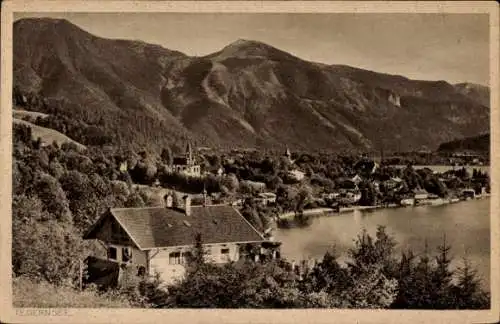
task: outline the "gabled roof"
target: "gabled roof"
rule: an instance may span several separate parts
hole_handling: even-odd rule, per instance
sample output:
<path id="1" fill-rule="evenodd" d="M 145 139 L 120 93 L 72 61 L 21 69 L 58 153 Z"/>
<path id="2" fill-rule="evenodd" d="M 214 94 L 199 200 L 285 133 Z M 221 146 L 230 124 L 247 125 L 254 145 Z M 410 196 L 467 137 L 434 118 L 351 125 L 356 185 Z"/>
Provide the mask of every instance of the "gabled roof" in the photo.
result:
<path id="1" fill-rule="evenodd" d="M 414 189 L 413 192 L 415 194 L 428 194 L 428 192 L 424 189 Z"/>
<path id="2" fill-rule="evenodd" d="M 226 205 L 208 205 L 206 206 L 191 206 L 191 215 L 187 216 L 181 209 L 159 207 L 143 208 L 118 208 L 109 210 L 106 217 L 114 217 L 127 233 L 140 250 L 145 250 L 162 247 L 194 245 L 197 233 L 201 234 L 201 239 L 204 244 L 239 242 L 258 242 L 266 240 L 234 207 Z M 87 233 L 83 238 L 88 239 L 96 238 L 96 234 L 102 222 L 101 218 Z"/>

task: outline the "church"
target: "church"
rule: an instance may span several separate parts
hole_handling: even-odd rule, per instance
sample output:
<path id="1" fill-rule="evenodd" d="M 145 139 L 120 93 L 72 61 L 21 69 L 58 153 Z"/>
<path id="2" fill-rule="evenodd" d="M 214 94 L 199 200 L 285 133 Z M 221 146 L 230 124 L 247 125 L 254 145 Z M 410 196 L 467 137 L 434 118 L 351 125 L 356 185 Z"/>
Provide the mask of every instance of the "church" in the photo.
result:
<path id="1" fill-rule="evenodd" d="M 192 149 L 191 143 L 188 142 L 184 156 L 174 157 L 173 161 L 172 170 L 174 172 L 193 177 L 201 177 L 201 170 L 200 165 L 196 164 Z"/>

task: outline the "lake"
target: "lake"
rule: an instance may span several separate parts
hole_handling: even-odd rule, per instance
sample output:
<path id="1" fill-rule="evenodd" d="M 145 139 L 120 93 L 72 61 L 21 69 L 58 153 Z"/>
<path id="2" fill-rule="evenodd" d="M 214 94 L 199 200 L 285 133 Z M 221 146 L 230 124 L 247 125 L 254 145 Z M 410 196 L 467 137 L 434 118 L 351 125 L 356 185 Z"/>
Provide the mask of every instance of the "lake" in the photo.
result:
<path id="1" fill-rule="evenodd" d="M 441 173 L 454 169 L 457 170 L 464 168 L 466 168 L 467 171 L 472 174 L 473 170 L 474 169 L 479 170 L 482 172 L 490 173 L 490 167 L 488 166 L 462 166 L 440 165 L 415 165 L 412 167 L 416 170 L 419 169 L 428 168 L 434 171 Z M 393 165 L 393 167 L 400 168 L 404 168 L 407 166 L 405 165 Z"/>
<path id="2" fill-rule="evenodd" d="M 275 234 L 275 239 L 283 243 L 281 249 L 282 256 L 291 261 L 312 258 L 320 259 L 334 244 L 341 261 L 345 261 L 347 250 L 353 246 L 353 241 L 364 227 L 373 236 L 378 225 L 385 225 L 388 232 L 398 241 L 397 250 L 412 248 L 416 255 L 424 250 L 425 239 L 430 251 L 435 252 L 438 245 L 442 243 L 443 235 L 446 234 L 446 240 L 451 246 L 451 253 L 454 258 L 453 266 L 460 265 L 464 256 L 470 260 L 482 278 L 485 286 L 489 289 L 490 281 L 490 199 L 481 199 L 461 202 L 453 204 L 440 206 L 423 206 L 362 211 L 331 216 L 314 217 L 310 226 L 302 228 L 278 229 Z"/>

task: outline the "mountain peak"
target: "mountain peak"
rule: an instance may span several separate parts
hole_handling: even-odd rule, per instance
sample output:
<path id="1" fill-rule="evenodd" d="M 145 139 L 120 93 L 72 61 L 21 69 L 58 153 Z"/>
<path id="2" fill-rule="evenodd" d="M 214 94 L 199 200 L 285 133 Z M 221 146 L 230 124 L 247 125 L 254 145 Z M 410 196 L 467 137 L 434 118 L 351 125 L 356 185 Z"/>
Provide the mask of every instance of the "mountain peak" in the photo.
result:
<path id="1" fill-rule="evenodd" d="M 254 40 L 240 38 L 235 41 L 231 43 L 227 46 L 225 47 L 233 47 L 252 46 L 258 46 L 265 45 L 270 47 L 270 45 L 265 44 L 262 42 L 261 42 Z"/>
<path id="2" fill-rule="evenodd" d="M 218 52 L 208 56 L 211 57 L 216 57 L 219 59 L 224 59 L 232 57 L 245 58 L 265 58 L 269 60 L 287 60 L 295 58 L 292 54 L 288 53 L 270 45 L 260 41 L 240 38 L 233 42 L 223 48 Z"/>
<path id="3" fill-rule="evenodd" d="M 241 51 L 246 53 L 251 52 L 259 51 L 261 54 L 265 49 L 266 51 L 271 50 L 278 50 L 270 45 L 269 45 L 259 41 L 240 38 L 226 46 L 222 50 L 222 52 L 234 52 Z"/>

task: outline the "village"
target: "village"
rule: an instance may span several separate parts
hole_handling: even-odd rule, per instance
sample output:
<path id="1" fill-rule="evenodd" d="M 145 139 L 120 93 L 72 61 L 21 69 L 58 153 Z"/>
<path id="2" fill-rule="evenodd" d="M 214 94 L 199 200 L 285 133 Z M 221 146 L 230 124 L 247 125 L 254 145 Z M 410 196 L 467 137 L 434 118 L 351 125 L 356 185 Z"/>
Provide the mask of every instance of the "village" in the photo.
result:
<path id="1" fill-rule="evenodd" d="M 128 265 L 132 265 L 138 276 L 160 274 L 163 282 L 169 285 L 182 278 L 192 253 L 193 245 L 196 239 L 203 245 L 207 260 L 220 264 L 251 259 L 257 262 L 280 258 L 280 242 L 275 241 L 273 233 L 277 227 L 306 226 L 314 216 L 334 217 L 354 211 L 387 208 L 411 208 L 415 206 L 457 203 L 463 200 L 483 198 L 489 196 L 489 174 L 473 168 L 471 173 L 465 167 L 452 167 L 442 173 L 426 168 L 388 165 L 383 161 L 371 159 L 366 155 L 337 157 L 321 156 L 292 154 L 288 148 L 276 157 L 260 156 L 254 151 L 234 151 L 222 156 L 194 149 L 187 143 L 184 153 L 175 156 L 165 149 L 155 169 L 156 173 L 147 171 L 151 158 L 142 153 L 137 161 L 118 163 L 122 175 L 130 175 L 135 188 L 148 192 L 157 202 L 154 207 L 132 208 L 112 208 L 98 219 L 84 235 L 84 239 L 100 241 L 103 249 L 101 255 L 90 259 L 91 282 L 102 283 L 111 280 L 119 281 Z"/>

